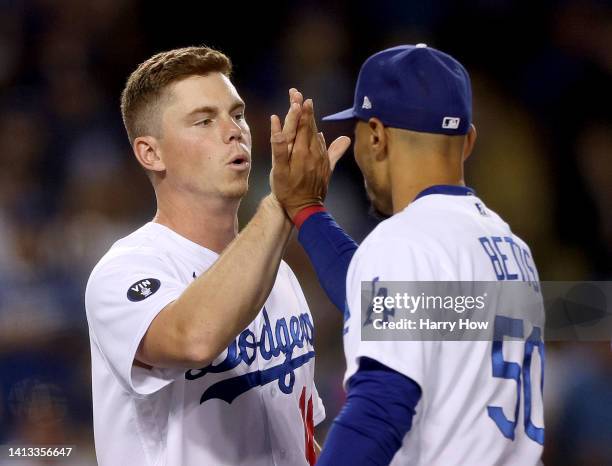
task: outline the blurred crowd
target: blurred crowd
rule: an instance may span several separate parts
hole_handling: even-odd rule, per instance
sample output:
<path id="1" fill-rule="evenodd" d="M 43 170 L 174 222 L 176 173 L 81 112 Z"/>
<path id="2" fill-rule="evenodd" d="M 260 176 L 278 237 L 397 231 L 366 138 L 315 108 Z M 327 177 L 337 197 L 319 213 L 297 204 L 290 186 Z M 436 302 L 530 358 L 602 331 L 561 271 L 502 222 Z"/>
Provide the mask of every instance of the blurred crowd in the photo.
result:
<path id="1" fill-rule="evenodd" d="M 0 444 L 68 444 L 78 446 L 71 464 L 94 464 L 88 333 L 83 301 L 84 289 L 91 268 L 114 241 L 152 218 L 155 207 L 151 186 L 131 154 L 119 111 L 119 94 L 130 71 L 155 52 L 180 46 L 206 44 L 226 52 L 234 62 L 234 80 L 247 105 L 246 116 L 253 133 L 253 165 L 249 192 L 240 210 L 241 226 L 247 222 L 260 199 L 269 191 L 269 114 L 286 112 L 288 87 L 295 86 L 313 99 L 318 117 L 349 106 L 359 66 L 371 53 L 395 44 L 423 42 L 452 54 L 466 65 L 473 79 L 474 122 L 480 135 L 467 166 L 467 183 L 531 245 L 542 280 L 611 280 L 612 269 L 612 4 L 602 0 L 528 2 L 505 0 L 398 2 L 337 1 L 235 6 L 183 3 L 166 4 L 132 0 L 0 0 Z M 612 359 L 610 344 L 554 343 L 547 346 L 545 397 L 547 412 L 545 460 L 550 464 L 587 465 L 612 464 Z M 317 382 L 329 414 L 320 434 L 321 439 L 343 401 L 341 382 L 344 369 L 340 313 L 327 301 L 300 246 L 292 240 L 286 258 L 298 276 L 316 320 Z M 349 151 L 334 173 L 327 207 L 348 232 L 361 241 L 377 221 L 369 215 L 361 177 Z M 351 135 L 352 127 L 321 125 L 329 142 L 339 134 Z"/>

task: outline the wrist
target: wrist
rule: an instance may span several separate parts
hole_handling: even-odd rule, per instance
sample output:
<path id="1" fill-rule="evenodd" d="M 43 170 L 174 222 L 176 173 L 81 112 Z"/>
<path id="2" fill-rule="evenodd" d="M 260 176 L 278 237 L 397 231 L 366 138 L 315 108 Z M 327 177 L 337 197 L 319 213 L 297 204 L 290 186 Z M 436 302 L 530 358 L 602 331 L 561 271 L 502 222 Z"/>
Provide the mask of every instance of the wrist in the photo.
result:
<path id="1" fill-rule="evenodd" d="M 291 229 L 293 225 L 285 210 L 274 194 L 270 192 L 270 194 L 264 197 L 260 203 L 259 209 L 267 212 L 266 216 L 273 218 L 280 221 Z"/>
<path id="2" fill-rule="evenodd" d="M 316 213 L 321 212 L 325 212 L 326 210 L 324 206 L 320 204 L 310 205 L 302 208 L 298 210 L 290 216 L 292 221 L 298 230 L 299 230 L 302 225 L 308 218 Z"/>

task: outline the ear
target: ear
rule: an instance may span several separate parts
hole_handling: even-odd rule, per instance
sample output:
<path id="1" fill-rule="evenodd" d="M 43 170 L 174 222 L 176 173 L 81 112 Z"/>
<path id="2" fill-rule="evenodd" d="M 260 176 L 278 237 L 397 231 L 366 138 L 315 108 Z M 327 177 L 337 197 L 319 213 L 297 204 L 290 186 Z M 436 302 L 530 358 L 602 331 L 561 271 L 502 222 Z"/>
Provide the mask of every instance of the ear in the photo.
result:
<path id="1" fill-rule="evenodd" d="M 463 161 L 467 160 L 467 158 L 471 155 L 475 142 L 477 138 L 477 132 L 475 126 L 471 124 L 464 143 L 463 152 Z"/>
<path id="2" fill-rule="evenodd" d="M 388 136 L 385 130 L 384 124 L 377 117 L 373 117 L 368 120 L 368 126 L 369 136 L 368 140 L 371 148 L 371 151 L 377 161 L 381 161 L 387 157 L 387 152 Z"/>
<path id="3" fill-rule="evenodd" d="M 157 139 L 152 136 L 143 136 L 135 138 L 133 145 L 133 151 L 139 163 L 147 170 L 157 172 L 165 171 L 166 167 L 161 157 L 161 153 Z"/>

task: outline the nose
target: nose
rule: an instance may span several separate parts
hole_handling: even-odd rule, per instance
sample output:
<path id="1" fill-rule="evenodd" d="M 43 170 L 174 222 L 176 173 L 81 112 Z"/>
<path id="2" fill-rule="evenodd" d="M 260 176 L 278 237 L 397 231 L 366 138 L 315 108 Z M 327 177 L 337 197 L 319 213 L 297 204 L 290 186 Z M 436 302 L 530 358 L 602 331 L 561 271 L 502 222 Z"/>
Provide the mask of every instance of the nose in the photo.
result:
<path id="1" fill-rule="evenodd" d="M 242 141 L 243 137 L 242 129 L 238 123 L 231 117 L 227 119 L 223 127 L 223 139 L 225 143 L 230 143 L 234 141 Z"/>

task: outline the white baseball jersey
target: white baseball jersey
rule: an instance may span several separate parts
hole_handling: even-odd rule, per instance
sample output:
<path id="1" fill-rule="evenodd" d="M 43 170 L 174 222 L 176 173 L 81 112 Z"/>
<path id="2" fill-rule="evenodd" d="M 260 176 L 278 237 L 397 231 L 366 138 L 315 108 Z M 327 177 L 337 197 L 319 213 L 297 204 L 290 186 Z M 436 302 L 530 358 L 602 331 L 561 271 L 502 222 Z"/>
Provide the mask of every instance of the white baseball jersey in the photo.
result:
<path id="1" fill-rule="evenodd" d="M 218 255 L 159 224 L 149 223 L 115 243 L 92 271 L 86 290 L 86 307 L 90 333 L 95 443 L 100 466 L 156 466 L 247 465 L 251 466 L 292 465 L 308 465 L 307 454 L 312 448 L 312 429 L 326 417 L 313 380 L 315 359 L 312 318 L 298 282 L 287 264 L 282 261 L 272 291 L 257 317 L 210 366 L 198 369 L 148 369 L 132 365 L 138 346 L 153 319 L 165 306 L 179 297 L 187 286 L 214 263 Z"/>
<path id="2" fill-rule="evenodd" d="M 392 465 L 518 465 L 523 466 L 537 464 L 541 456 L 544 432 L 542 395 L 543 343 L 527 345 L 524 340 L 511 339 L 509 334 L 496 345 L 491 341 L 361 341 L 361 281 L 476 281 L 521 280 L 537 284 L 537 272 L 528 246 L 512 232 L 507 224 L 466 188 L 440 186 L 414 201 L 403 210 L 380 224 L 364 241 L 355 254 L 349 267 L 347 278 L 348 312 L 346 316 L 344 347 L 347 363 L 345 382 L 357 371 L 360 356 L 374 359 L 414 380 L 422 388 L 422 396 L 417 405 L 412 427 L 403 440 L 403 445 L 393 458 Z M 543 320 L 543 313 L 540 322 L 516 321 L 526 338 Z"/>

